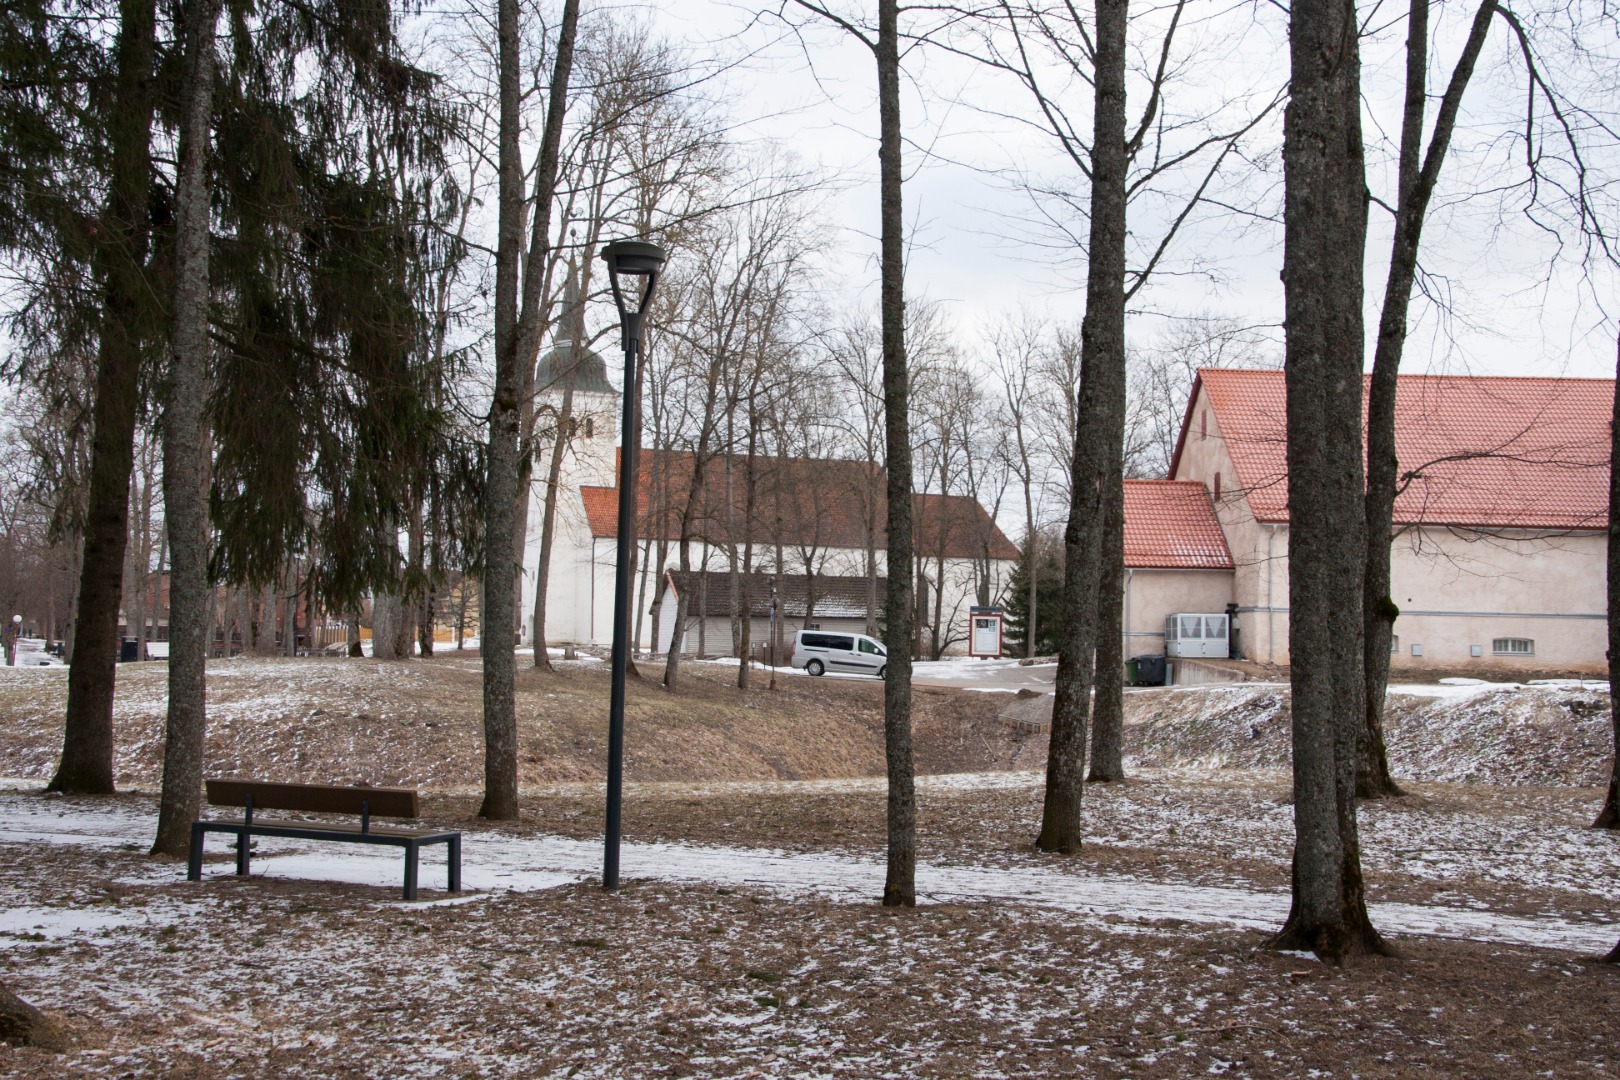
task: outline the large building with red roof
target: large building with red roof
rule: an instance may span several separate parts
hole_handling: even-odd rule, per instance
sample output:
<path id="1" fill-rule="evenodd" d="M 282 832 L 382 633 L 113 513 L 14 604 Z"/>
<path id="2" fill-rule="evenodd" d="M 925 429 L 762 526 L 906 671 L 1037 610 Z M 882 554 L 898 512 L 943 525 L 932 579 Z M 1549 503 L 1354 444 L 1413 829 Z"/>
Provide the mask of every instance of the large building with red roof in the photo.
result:
<path id="1" fill-rule="evenodd" d="M 811 623 L 851 630 L 875 626 L 881 614 L 863 601 L 855 611 L 850 598 L 878 597 L 886 570 L 886 476 L 874 466 L 858 460 L 719 455 L 706 460 L 694 494 L 694 459 L 690 453 L 642 449 L 637 486 L 637 571 L 632 619 L 638 648 L 664 650 L 670 642 L 676 598 L 683 584 L 692 595 L 684 649 L 724 654 L 733 651 L 733 631 L 748 617 L 754 644 L 767 640 L 770 615 L 755 587 L 774 578 L 784 593 L 778 610 L 788 633 Z M 559 479 L 554 546 L 547 593 L 546 638 L 551 645 L 605 643 L 611 640 L 619 493 L 618 395 L 607 382 L 599 358 L 587 354 L 575 379 L 573 406 L 576 416 Z M 960 653 L 965 646 L 970 607 L 999 601 L 1019 553 L 983 506 L 971 497 L 918 493 L 914 501 L 922 646 Z M 538 469 L 530 501 L 524 581 L 530 590 L 536 581 L 545 493 L 543 470 Z M 525 604 L 524 640 L 533 640 L 532 594 Z M 689 565 L 683 574 L 679 540 L 689 536 Z M 542 387 L 558 382 L 543 362 L 537 379 Z M 549 460 L 549 447 L 542 447 L 537 461 Z"/>
<path id="2" fill-rule="evenodd" d="M 1518 667 L 1596 669 L 1604 664 L 1609 425 L 1615 389 L 1613 380 L 1401 375 L 1397 393 L 1397 452 L 1402 488 L 1394 509 L 1397 537 L 1392 554 L 1392 598 L 1397 607 L 1394 667 L 1452 669 Z M 1250 659 L 1283 663 L 1288 661 L 1288 481 L 1286 463 L 1284 375 L 1281 371 L 1206 369 L 1197 374 L 1165 488 L 1194 484 L 1203 490 L 1226 550 L 1214 553 L 1206 519 L 1196 526 L 1174 519 L 1161 508 L 1141 511 L 1126 533 L 1147 533 L 1147 547 L 1189 547 L 1187 558 L 1213 570 L 1224 556 L 1239 621 L 1239 646 Z M 1200 595 L 1188 597 L 1178 610 L 1220 610 Z M 1148 641 L 1133 637 L 1130 648 L 1141 653 Z"/>

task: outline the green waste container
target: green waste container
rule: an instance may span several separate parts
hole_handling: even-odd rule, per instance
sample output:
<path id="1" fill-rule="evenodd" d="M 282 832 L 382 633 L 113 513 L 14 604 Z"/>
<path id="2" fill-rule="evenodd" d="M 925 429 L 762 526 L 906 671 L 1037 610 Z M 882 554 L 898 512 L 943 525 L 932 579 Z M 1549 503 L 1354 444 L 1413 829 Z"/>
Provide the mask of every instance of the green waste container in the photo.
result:
<path id="1" fill-rule="evenodd" d="M 1132 659 L 1125 662 L 1125 684 L 1131 686 L 1135 686 L 1139 685 L 1140 668 L 1138 660 Z"/>

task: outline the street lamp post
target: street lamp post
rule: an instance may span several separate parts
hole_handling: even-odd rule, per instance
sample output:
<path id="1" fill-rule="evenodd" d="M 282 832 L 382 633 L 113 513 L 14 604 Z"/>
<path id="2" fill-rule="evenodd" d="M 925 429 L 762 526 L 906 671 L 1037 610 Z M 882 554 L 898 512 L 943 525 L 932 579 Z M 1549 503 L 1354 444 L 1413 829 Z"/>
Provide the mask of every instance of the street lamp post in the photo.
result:
<path id="1" fill-rule="evenodd" d="M 619 240 L 607 244 L 600 253 L 608 268 L 611 287 L 620 318 L 624 360 L 624 371 L 611 675 L 609 745 L 603 886 L 607 890 L 616 890 L 619 882 L 624 745 L 625 683 L 630 649 L 633 533 L 637 488 L 637 373 L 644 316 L 649 307 L 666 257 L 661 247 L 645 241 Z"/>
<path id="2" fill-rule="evenodd" d="M 771 673 L 768 690 L 777 691 L 777 666 L 778 662 L 777 653 L 779 641 L 778 636 L 778 581 L 777 576 L 773 574 L 771 581 L 770 614 L 770 627 L 768 638 L 771 661 Z"/>

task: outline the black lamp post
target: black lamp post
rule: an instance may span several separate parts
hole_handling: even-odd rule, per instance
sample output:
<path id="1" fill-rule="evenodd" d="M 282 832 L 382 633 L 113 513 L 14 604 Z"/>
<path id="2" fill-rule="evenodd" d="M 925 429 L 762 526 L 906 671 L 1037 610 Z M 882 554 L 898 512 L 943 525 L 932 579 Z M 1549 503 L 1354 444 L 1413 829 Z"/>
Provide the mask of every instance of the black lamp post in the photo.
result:
<path id="1" fill-rule="evenodd" d="M 637 488 L 637 372 L 644 316 L 650 305 L 666 256 L 661 247 L 645 241 L 619 240 L 607 244 L 599 255 L 607 263 L 612 291 L 620 315 L 622 341 L 625 360 L 620 455 L 619 495 L 611 671 L 609 747 L 603 887 L 609 891 L 618 888 L 623 775 L 625 683 L 630 650 L 632 582 L 630 568 L 634 547 L 633 526 Z"/>

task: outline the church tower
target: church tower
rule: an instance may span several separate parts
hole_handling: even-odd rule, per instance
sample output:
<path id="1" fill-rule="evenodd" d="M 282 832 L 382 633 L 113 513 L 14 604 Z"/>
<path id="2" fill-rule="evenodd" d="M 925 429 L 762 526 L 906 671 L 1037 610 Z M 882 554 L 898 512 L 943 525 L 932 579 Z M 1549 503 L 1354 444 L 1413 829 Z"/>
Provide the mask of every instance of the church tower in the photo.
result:
<path id="1" fill-rule="evenodd" d="M 611 542 L 599 553 L 580 488 L 616 486 L 618 424 L 622 397 L 608 380 L 605 360 L 590 347 L 585 322 L 589 267 L 583 273 L 570 256 L 561 313 L 552 346 L 538 358 L 535 371 L 536 441 L 524 562 L 526 639 L 533 642 L 533 593 L 537 580 L 548 483 L 558 440 L 562 445 L 547 592 L 546 639 L 553 646 L 590 642 L 599 636 L 593 612 L 599 598 L 598 567 L 603 555 L 612 560 Z"/>

